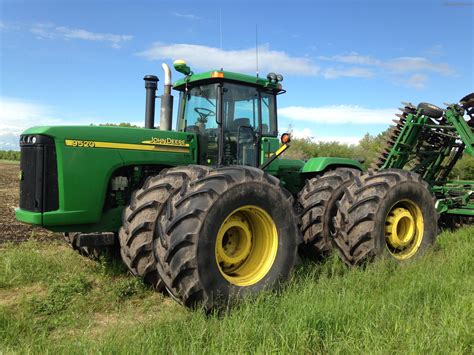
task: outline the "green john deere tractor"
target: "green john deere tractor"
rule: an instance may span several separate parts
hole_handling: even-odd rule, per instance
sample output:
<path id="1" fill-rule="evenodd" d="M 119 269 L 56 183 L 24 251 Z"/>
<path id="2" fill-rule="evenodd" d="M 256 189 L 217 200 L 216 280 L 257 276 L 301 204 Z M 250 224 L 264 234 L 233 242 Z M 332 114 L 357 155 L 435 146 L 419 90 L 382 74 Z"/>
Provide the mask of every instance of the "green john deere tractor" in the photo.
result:
<path id="1" fill-rule="evenodd" d="M 362 163 L 350 159 L 321 157 L 306 161 L 283 159 L 282 154 L 290 145 L 290 136 L 284 133 L 278 140 L 277 95 L 284 93 L 281 76 L 270 72 L 265 79 L 221 70 L 194 74 L 183 61 L 176 61 L 173 66 L 185 76 L 171 86 L 171 70 L 164 64 L 165 80 L 161 103 L 159 130 L 154 124 L 157 77 L 150 74 L 144 78 L 146 91 L 145 129 L 103 126 L 32 127 L 21 134 L 20 207 L 15 211 L 18 220 L 63 233 L 71 246 L 82 254 L 96 257 L 105 251 L 118 252 L 130 271 L 157 289 L 166 290 L 175 298 L 189 307 L 198 305 L 211 309 L 226 304 L 232 299 L 275 287 L 289 279 L 300 252 L 318 259 L 330 252 L 334 238 L 360 226 L 338 224 L 338 204 L 347 189 L 362 173 Z M 376 216 L 396 228 L 408 228 L 397 248 L 406 249 L 405 239 L 415 239 L 410 233 L 415 227 L 416 240 L 428 244 L 434 241 L 437 217 L 432 204 L 424 205 L 431 190 L 413 173 L 407 172 L 407 178 L 413 188 L 409 197 L 400 199 L 402 212 L 394 208 L 395 215 Z M 171 130 L 173 103 L 172 88 L 180 93 L 176 130 Z M 418 243 L 410 257 L 423 249 Z M 364 219 L 357 222 L 365 227 Z"/>

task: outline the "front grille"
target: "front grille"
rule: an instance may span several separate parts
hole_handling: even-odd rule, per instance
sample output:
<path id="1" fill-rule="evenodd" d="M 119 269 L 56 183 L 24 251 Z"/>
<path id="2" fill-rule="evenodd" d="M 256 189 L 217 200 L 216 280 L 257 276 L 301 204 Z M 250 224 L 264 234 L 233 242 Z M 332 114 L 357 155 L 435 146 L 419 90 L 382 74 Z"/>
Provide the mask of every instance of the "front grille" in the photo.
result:
<path id="1" fill-rule="evenodd" d="M 21 156 L 20 169 L 20 208 L 25 210 L 37 212 L 45 212 L 59 209 L 59 198 L 57 172 L 57 165 L 56 152 L 53 138 L 47 136 L 37 135 L 22 135 L 20 138 Z"/>

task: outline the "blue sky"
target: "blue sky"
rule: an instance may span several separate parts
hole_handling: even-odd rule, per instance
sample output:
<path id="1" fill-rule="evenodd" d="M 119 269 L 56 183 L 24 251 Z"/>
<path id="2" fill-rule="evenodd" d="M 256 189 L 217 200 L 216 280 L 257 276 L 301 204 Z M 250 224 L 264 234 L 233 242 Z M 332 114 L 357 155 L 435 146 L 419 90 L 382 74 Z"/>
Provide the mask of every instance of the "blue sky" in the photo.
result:
<path id="1" fill-rule="evenodd" d="M 474 8 L 472 0 L 456 1 L 421 0 L 403 1 L 368 0 L 364 1 L 168 1 L 43 1 L 1 0 L 0 12 L 0 149 L 16 146 L 17 134 L 31 125 L 68 124 L 84 124 L 104 122 L 131 122 L 142 123 L 144 114 L 144 90 L 142 78 L 147 74 L 155 74 L 162 78 L 161 61 L 171 64 L 174 59 L 185 59 L 195 72 L 221 68 L 255 74 L 255 25 L 258 24 L 260 75 L 273 71 L 283 75 L 286 94 L 279 97 L 280 132 L 291 126 L 296 136 L 307 136 L 317 140 L 355 143 L 367 132 L 375 134 L 385 129 L 393 118 L 400 101 L 429 102 L 442 106 L 444 102 L 455 102 L 474 89 L 473 55 L 473 28 Z M 174 80 L 181 75 L 174 72 Z"/>

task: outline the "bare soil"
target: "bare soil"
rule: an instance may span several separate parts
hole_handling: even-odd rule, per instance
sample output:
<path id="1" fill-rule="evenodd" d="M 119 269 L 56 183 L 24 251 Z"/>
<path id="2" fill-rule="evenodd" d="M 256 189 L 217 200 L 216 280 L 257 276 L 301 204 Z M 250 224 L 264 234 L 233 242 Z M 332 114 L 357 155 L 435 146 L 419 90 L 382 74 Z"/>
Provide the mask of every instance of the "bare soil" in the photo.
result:
<path id="1" fill-rule="evenodd" d="M 18 206 L 19 202 L 19 183 L 18 179 L 19 173 L 19 163 L 0 162 L 0 244 L 7 242 L 22 242 L 27 240 L 48 241 L 62 239 L 61 234 L 51 232 L 44 229 L 19 222 L 15 218 L 14 208 Z"/>

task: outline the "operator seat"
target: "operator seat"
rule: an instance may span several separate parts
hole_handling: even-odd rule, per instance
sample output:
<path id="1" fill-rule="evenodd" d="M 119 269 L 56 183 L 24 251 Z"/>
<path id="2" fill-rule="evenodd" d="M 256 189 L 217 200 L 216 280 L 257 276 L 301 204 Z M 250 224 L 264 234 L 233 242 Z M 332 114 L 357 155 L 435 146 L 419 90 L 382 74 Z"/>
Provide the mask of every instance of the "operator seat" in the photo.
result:
<path id="1" fill-rule="evenodd" d="M 237 131 L 239 126 L 247 127 L 251 127 L 249 118 L 236 118 L 232 123 L 231 127 L 228 128 L 233 131 Z"/>

